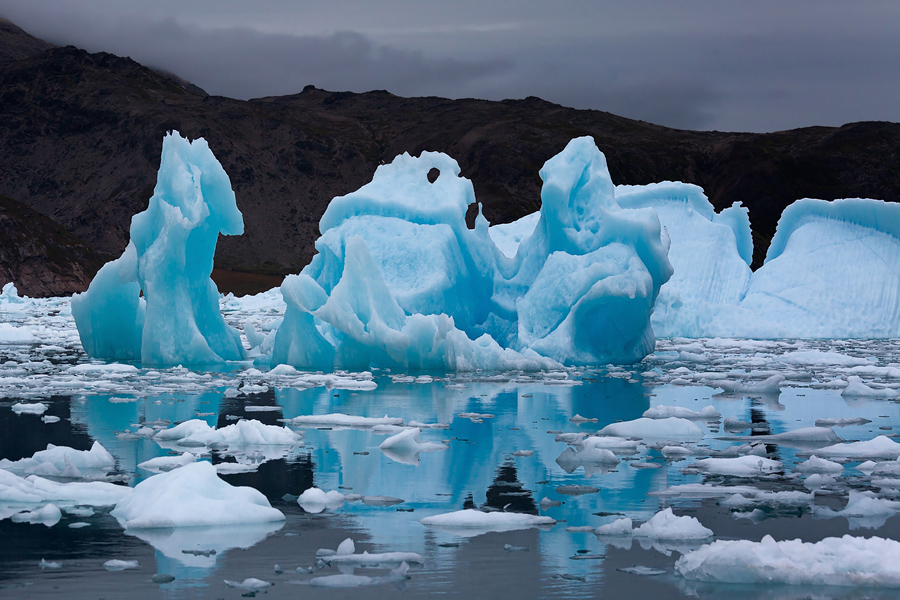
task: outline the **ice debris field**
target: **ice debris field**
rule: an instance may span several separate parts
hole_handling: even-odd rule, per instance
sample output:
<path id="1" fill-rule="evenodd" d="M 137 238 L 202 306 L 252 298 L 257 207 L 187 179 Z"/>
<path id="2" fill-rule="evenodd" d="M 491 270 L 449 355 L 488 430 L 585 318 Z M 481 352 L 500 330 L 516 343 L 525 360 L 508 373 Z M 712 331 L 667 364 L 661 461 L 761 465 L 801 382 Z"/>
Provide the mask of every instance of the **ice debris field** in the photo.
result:
<path id="1" fill-rule="evenodd" d="M 784 212 L 762 268 L 751 272 L 752 241 L 747 210 L 737 205 L 717 213 L 697 186 L 670 182 L 634 187 L 612 185 L 603 156 L 589 138 L 576 139 L 543 166 L 542 210 L 515 223 L 491 227 L 480 214 L 471 230 L 464 219 L 475 192 L 452 159 L 442 154 L 404 155 L 378 169 L 371 183 L 329 204 L 311 265 L 270 292 L 248 297 L 221 296 L 210 279 L 217 235 L 239 235 L 244 226 L 227 176 L 203 140 L 188 142 L 173 132 L 164 141 L 159 178 L 147 211 L 135 216 L 126 252 L 99 271 L 88 291 L 72 298 L 21 298 L 11 283 L 0 294 L 0 533 L 0 593 L 50 594 L 61 584 L 90 598 L 115 585 L 150 595 L 174 589 L 183 597 L 319 594 L 350 588 L 377 598 L 400 589 L 415 596 L 444 592 L 552 597 L 651 592 L 660 598 L 719 597 L 741 583 L 741 598 L 892 598 L 900 587 L 900 443 L 899 234 L 899 207 L 874 200 L 798 201 Z"/>

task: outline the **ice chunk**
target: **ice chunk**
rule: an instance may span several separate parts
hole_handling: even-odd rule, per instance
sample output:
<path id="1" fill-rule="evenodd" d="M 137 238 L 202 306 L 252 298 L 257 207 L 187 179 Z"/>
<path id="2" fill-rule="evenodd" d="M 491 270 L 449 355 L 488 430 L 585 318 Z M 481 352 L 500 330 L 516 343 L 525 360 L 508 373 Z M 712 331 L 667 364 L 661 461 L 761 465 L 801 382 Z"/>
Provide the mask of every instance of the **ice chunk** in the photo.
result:
<path id="1" fill-rule="evenodd" d="M 189 452 L 176 456 L 163 456 L 148 460 L 138 464 L 139 468 L 156 473 L 167 472 L 191 463 L 196 462 L 197 456 Z"/>
<path id="2" fill-rule="evenodd" d="M 394 552 L 369 554 L 367 551 L 360 554 L 355 553 L 355 546 L 349 537 L 340 545 L 335 553 L 317 553 L 322 561 L 328 564 L 349 565 L 357 567 L 383 567 L 398 566 L 403 563 L 420 564 L 425 561 L 420 554 L 411 552 Z"/>
<path id="3" fill-rule="evenodd" d="M 572 140 L 564 151 L 544 164 L 541 212 L 531 234 L 522 240 L 515 258 L 507 258 L 491 240 L 486 221 L 480 215 L 473 230 L 466 228 L 465 211 L 475 200 L 471 182 L 459 176 L 459 165 L 444 154 L 424 152 L 418 159 L 405 154 L 378 168 L 370 184 L 332 201 L 322 218 L 316 256 L 300 275 L 287 277 L 281 289 L 288 309 L 276 334 L 271 362 L 289 364 L 302 369 L 365 368 L 373 363 L 394 368 L 490 369 L 495 370 L 550 368 L 563 362 L 573 364 L 638 360 L 654 348 L 649 318 L 659 288 L 672 274 L 666 255 L 668 241 L 661 232 L 658 217 L 652 209 L 622 209 L 617 203 L 604 158 L 589 137 Z M 441 174 L 432 184 L 426 176 L 433 167 Z"/>
<path id="4" fill-rule="evenodd" d="M 699 411 L 695 411 L 686 407 L 674 406 L 664 406 L 660 405 L 647 409 L 642 416 L 647 418 L 660 419 L 675 417 L 686 419 L 707 419 L 711 420 L 721 418 L 720 413 L 711 405 L 705 407 Z"/>
<path id="5" fill-rule="evenodd" d="M 598 432 L 599 436 L 605 435 L 628 438 L 648 438 L 690 440 L 701 440 L 704 432 L 694 423 L 685 419 L 674 417 L 659 419 L 654 419 L 643 417 L 638 419 L 607 425 Z"/>
<path id="6" fill-rule="evenodd" d="M 38 402 L 38 403 L 14 403 L 11 408 L 13 412 L 20 415 L 23 414 L 30 414 L 41 415 L 49 408 L 46 404 Z"/>
<path id="7" fill-rule="evenodd" d="M 900 444 L 883 435 L 867 441 L 851 442 L 831 445 L 817 450 L 816 454 L 820 456 L 855 459 L 868 459 L 883 458 L 896 459 L 900 458 Z"/>
<path id="8" fill-rule="evenodd" d="M 859 376 L 848 376 L 848 384 L 840 394 L 845 397 L 860 397 L 883 398 L 895 398 L 900 396 L 900 392 L 890 388 L 873 388 L 863 383 Z"/>
<path id="9" fill-rule="evenodd" d="M 30 343 L 35 341 L 34 335 L 31 329 L 26 326 L 15 326 L 9 323 L 0 323 L 0 344 L 11 344 Z"/>
<path id="10" fill-rule="evenodd" d="M 900 587 L 900 542 L 876 537 L 865 538 L 846 535 L 841 538 L 826 538 L 816 543 L 805 543 L 798 539 L 777 542 L 767 534 L 760 543 L 747 540 L 717 540 L 679 558 L 674 568 L 686 579 L 710 582 L 776 584 L 811 586 L 831 585 L 839 586 Z"/>
<path id="11" fill-rule="evenodd" d="M 419 439 L 421 430 L 418 428 L 409 428 L 384 440 L 379 447 L 389 458 L 396 461 L 409 464 L 418 464 L 419 460 L 418 455 L 422 452 L 429 452 L 445 450 L 450 447 L 442 443 L 430 442 L 421 442 Z"/>
<path id="12" fill-rule="evenodd" d="M 297 502 L 306 512 L 315 514 L 320 513 L 327 509 L 334 510 L 341 507 L 345 501 L 345 496 L 341 493 L 335 490 L 325 492 L 317 487 L 311 487 L 304 491 L 298 498 Z"/>
<path id="13" fill-rule="evenodd" d="M 633 530 L 633 536 L 638 537 L 644 537 L 661 540 L 687 540 L 704 539 L 712 536 L 713 532 L 701 524 L 696 518 L 688 516 L 675 516 L 671 508 L 666 508 L 656 514 L 649 520 Z"/>
<path id="14" fill-rule="evenodd" d="M 631 518 L 620 518 L 610 523 L 597 527 L 594 531 L 595 534 L 599 536 L 631 536 L 633 530 Z"/>
<path id="15" fill-rule="evenodd" d="M 309 585 L 316 587 L 335 588 L 353 588 L 375 586 L 390 583 L 399 583 L 408 579 L 407 573 L 410 566 L 406 563 L 402 563 L 401 565 L 391 571 L 388 575 L 374 577 L 370 576 L 350 574 L 342 574 L 316 577 L 308 581 Z"/>
<path id="16" fill-rule="evenodd" d="M 243 221 L 228 177 L 202 138 L 190 143 L 174 131 L 164 138 L 157 184 L 147 210 L 132 218 L 131 241 L 120 258 L 105 265 L 94 278 L 87 292 L 73 296 L 71 307 L 84 349 L 91 357 L 120 360 L 141 360 L 146 364 L 170 365 L 215 363 L 244 358 L 239 332 L 226 324 L 220 312 L 218 290 L 210 278 L 218 234 L 237 235 L 243 233 Z"/>
<path id="17" fill-rule="evenodd" d="M 105 562 L 102 566 L 108 571 L 120 571 L 137 568 L 139 567 L 139 562 L 135 560 L 128 560 L 112 559 Z"/>
<path id="18" fill-rule="evenodd" d="M 782 462 L 757 456 L 748 455 L 732 458 L 709 458 L 698 460 L 692 465 L 704 473 L 715 475 L 726 475 L 740 477 L 757 477 L 781 471 L 783 467 Z"/>
<path id="19" fill-rule="evenodd" d="M 217 429 L 211 427 L 204 421 L 197 418 L 184 422 L 172 428 L 160 431 L 154 435 L 153 439 L 158 442 L 166 442 L 177 441 L 181 446 L 198 445 L 223 444 L 229 447 L 259 445 L 259 446 L 272 445 L 288 446 L 301 445 L 300 436 L 288 428 L 266 425 L 256 420 L 242 420 L 232 425 Z"/>
<path id="20" fill-rule="evenodd" d="M 229 580 L 224 580 L 225 584 L 230 587 L 240 589 L 245 591 L 254 592 L 273 586 L 273 583 L 255 578 L 247 578 L 240 582 L 237 582 Z"/>
<path id="21" fill-rule="evenodd" d="M 89 471 L 106 471 L 115 467 L 115 458 L 96 440 L 89 451 L 81 451 L 68 447 L 49 444 L 46 450 L 36 452 L 32 457 L 13 461 L 6 459 L 0 460 L 0 469 L 27 474 L 35 474 L 43 476 L 64 477 L 66 473 L 78 477 Z"/>
<path id="22" fill-rule="evenodd" d="M 809 459 L 803 462 L 799 463 L 796 467 L 799 472 L 806 474 L 838 474 L 843 472 L 844 468 L 841 464 L 825 459 L 818 458 L 816 455 L 811 455 Z"/>
<path id="23" fill-rule="evenodd" d="M 30 511 L 21 512 L 13 515 L 11 519 L 14 522 L 23 522 L 35 524 L 38 523 L 51 527 L 60 521 L 62 516 L 60 508 L 54 504 L 50 503 L 40 508 Z"/>
<path id="24" fill-rule="evenodd" d="M 381 425 L 399 426 L 403 426 L 404 422 L 402 418 L 389 417 L 386 415 L 383 417 L 367 417 L 355 416 L 339 413 L 333 413 L 321 415 L 309 415 L 297 416 L 290 420 L 290 424 L 294 426 L 323 427 L 321 426 L 366 429 Z"/>
<path id="25" fill-rule="evenodd" d="M 459 511 L 426 517 L 419 521 L 424 525 L 468 537 L 490 532 L 499 532 L 526 529 L 543 526 L 551 526 L 557 521 L 549 517 L 520 513 L 494 512 L 484 512 L 473 509 L 467 509 Z"/>
<path id="26" fill-rule="evenodd" d="M 133 529 L 175 527 L 223 525 L 283 521 L 285 515 L 273 508 L 262 494 L 253 488 L 232 486 L 218 477 L 214 466 L 207 462 L 195 462 L 169 472 L 153 476 L 138 484 L 131 495 L 119 502 L 111 513 L 124 527 Z"/>
<path id="27" fill-rule="evenodd" d="M 34 475 L 23 478 L 4 470 L 0 470 L 0 503 L 12 503 L 18 505 L 51 502 L 59 506 L 83 505 L 88 506 L 110 506 L 114 505 L 132 493 L 132 489 L 124 486 L 103 482 L 81 482 L 59 483 Z"/>

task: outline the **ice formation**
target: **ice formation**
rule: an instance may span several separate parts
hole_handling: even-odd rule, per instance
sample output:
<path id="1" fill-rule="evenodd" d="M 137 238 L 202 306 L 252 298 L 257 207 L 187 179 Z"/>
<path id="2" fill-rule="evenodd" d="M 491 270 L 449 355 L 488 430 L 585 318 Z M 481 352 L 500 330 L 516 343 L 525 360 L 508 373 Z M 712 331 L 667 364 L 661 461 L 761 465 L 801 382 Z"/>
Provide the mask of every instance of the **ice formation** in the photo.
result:
<path id="1" fill-rule="evenodd" d="M 460 176 L 459 164 L 444 154 L 424 152 L 418 159 L 405 154 L 377 170 L 372 181 L 355 192 L 333 200 L 319 222 L 322 235 L 316 243 L 318 253 L 300 275 L 287 277 L 281 289 L 287 306 L 283 322 L 275 334 L 272 361 L 305 369 L 366 368 L 371 364 L 398 368 L 491 369 L 537 369 L 555 365 L 637 361 L 653 349 L 654 337 L 648 320 L 660 287 L 672 274 L 666 255 L 668 243 L 653 209 L 622 209 L 617 203 L 605 160 L 590 138 L 577 138 L 542 167 L 542 208 L 533 233 L 522 241 L 514 258 L 506 257 L 491 239 L 486 220 L 479 215 L 473 230 L 466 227 L 465 212 L 475 200 L 471 181 Z M 427 177 L 432 168 L 441 172 L 432 184 Z"/>
<path id="2" fill-rule="evenodd" d="M 126 528 L 140 529 L 151 528 L 196 527 L 219 525 L 231 525 L 283 521 L 285 517 L 281 512 L 271 506 L 263 494 L 253 488 L 232 486 L 218 477 L 214 466 L 208 462 L 194 462 L 163 474 L 155 475 L 139 483 L 131 494 L 118 503 L 111 514 Z"/>
<path id="3" fill-rule="evenodd" d="M 687 579 L 712 582 L 778 584 L 813 586 L 829 585 L 837 586 L 900 587 L 900 542 L 876 537 L 865 538 L 846 535 L 841 538 L 826 538 L 816 543 L 805 543 L 799 540 L 776 541 L 767 534 L 759 543 L 746 540 L 718 540 L 680 558 L 674 565 L 679 574 Z"/>
<path id="4" fill-rule="evenodd" d="M 152 365 L 205 364 L 241 359 L 244 354 L 238 331 L 227 325 L 220 312 L 218 290 L 210 278 L 218 235 L 238 235 L 243 233 L 243 220 L 227 175 L 202 138 L 189 143 L 175 131 L 164 138 L 157 184 L 147 210 L 132 217 L 131 240 L 121 257 L 104 265 L 92 281 L 88 291 L 72 297 L 72 310 L 85 351 L 92 357 L 119 360 L 138 360 Z"/>
<path id="5" fill-rule="evenodd" d="M 557 522 L 550 517 L 533 515 L 521 513 L 485 512 L 472 509 L 458 511 L 426 517 L 420 520 L 423 525 L 451 532 L 464 537 L 470 537 L 489 532 L 503 532 L 552 525 Z"/>

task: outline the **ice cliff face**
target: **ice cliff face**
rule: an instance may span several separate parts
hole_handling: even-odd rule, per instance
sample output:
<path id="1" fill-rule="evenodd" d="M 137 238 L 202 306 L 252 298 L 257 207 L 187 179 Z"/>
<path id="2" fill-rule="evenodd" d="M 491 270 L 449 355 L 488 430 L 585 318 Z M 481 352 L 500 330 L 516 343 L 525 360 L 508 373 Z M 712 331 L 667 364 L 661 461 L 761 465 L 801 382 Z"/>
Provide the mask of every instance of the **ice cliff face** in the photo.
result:
<path id="1" fill-rule="evenodd" d="M 147 364 L 201 364 L 241 359 L 244 354 L 238 331 L 226 325 L 219 309 L 217 288 L 210 278 L 218 234 L 237 235 L 243 233 L 243 221 L 228 177 L 204 140 L 187 141 L 175 131 L 164 138 L 157 184 L 147 210 L 134 216 L 131 227 L 131 240 L 120 258 L 108 263 L 97 273 L 87 292 L 72 297 L 72 312 L 85 350 L 91 357 L 118 360 L 140 360 Z"/>
<path id="2" fill-rule="evenodd" d="M 405 154 L 378 169 L 371 183 L 346 196 L 335 198 L 322 218 L 316 256 L 300 275 L 288 277 L 281 288 L 287 305 L 284 322 L 275 334 L 272 361 L 309 369 L 364 368 L 372 364 L 410 368 L 477 369 L 541 368 L 553 365 L 635 361 L 652 351 L 654 339 L 648 320 L 659 289 L 672 273 L 667 257 L 668 239 L 662 234 L 656 214 L 650 209 L 621 209 L 603 157 L 590 138 L 578 138 L 543 166 L 542 212 L 533 233 L 522 241 L 514 258 L 507 257 L 490 238 L 487 222 L 480 214 L 472 231 L 465 225 L 465 209 L 476 200 L 470 180 L 460 177 L 458 164 L 446 155 L 426 152 L 417 158 Z M 434 168 L 441 173 L 431 184 L 427 174 Z"/>
<path id="3" fill-rule="evenodd" d="M 661 289 L 651 318 L 655 335 L 663 337 L 826 338 L 890 338 L 900 336 L 900 205 L 871 199 L 799 200 L 784 210 L 763 267 L 751 274 L 752 239 L 746 208 L 736 205 L 716 214 L 699 187 L 688 184 L 666 182 L 644 186 L 617 186 L 615 199 L 621 207 L 653 207 L 672 240 L 669 257 L 675 273 Z M 537 212 L 512 224 L 499 226 L 490 230 L 507 253 L 514 254 L 533 229 Z"/>

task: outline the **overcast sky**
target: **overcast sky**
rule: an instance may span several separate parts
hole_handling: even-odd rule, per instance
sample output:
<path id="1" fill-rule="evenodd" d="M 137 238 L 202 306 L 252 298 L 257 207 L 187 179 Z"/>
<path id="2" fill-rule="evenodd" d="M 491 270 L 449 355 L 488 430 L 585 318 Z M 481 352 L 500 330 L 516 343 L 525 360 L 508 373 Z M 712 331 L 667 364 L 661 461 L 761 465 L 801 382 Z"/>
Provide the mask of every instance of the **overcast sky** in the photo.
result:
<path id="1" fill-rule="evenodd" d="M 0 14 L 44 40 L 128 56 L 146 65 L 172 71 L 212 93 L 239 98 L 296 93 L 309 84 L 330 90 L 364 91 L 381 88 L 403 96 L 430 95 L 498 99 L 534 96 L 576 108 L 592 108 L 679 128 L 754 131 L 771 131 L 813 125 L 836 125 L 863 120 L 900 120 L 900 1 L 638 1 L 562 0 L 539 2 L 524 0 L 315 0 L 153 0 L 0 0 Z"/>

